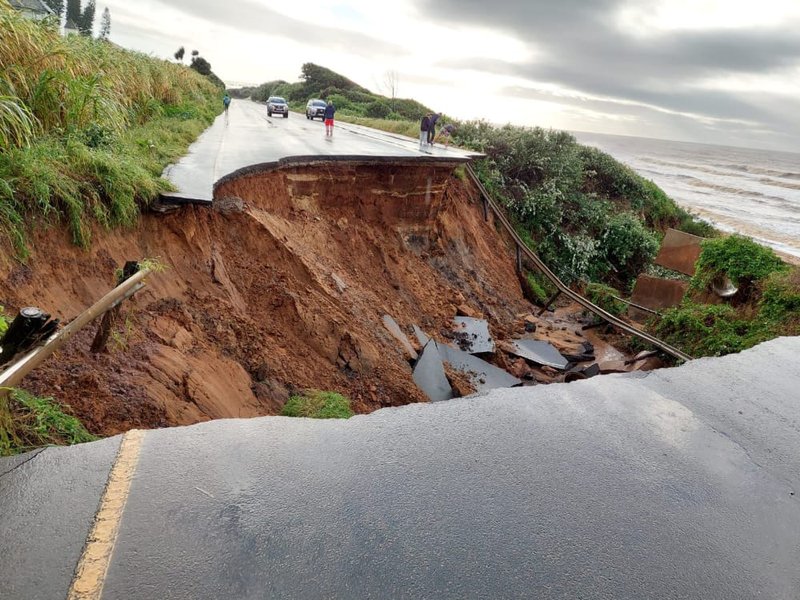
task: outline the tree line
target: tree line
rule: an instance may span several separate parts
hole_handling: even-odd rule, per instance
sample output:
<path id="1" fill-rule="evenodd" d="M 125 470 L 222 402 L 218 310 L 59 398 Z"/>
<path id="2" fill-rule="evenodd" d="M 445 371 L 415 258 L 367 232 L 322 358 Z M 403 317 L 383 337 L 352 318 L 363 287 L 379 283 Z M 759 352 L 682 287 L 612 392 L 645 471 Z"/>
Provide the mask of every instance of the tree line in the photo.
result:
<path id="1" fill-rule="evenodd" d="M 83 7 L 81 0 L 47 0 L 43 0 L 46 5 L 60 18 L 66 13 L 66 20 L 68 24 L 74 24 L 77 28 L 81 35 L 91 36 L 93 32 L 95 19 L 96 8 L 96 4 L 95 0 L 89 0 Z M 106 6 L 102 14 L 98 38 L 103 39 L 108 39 L 111 28 L 111 16 L 109 8 Z"/>

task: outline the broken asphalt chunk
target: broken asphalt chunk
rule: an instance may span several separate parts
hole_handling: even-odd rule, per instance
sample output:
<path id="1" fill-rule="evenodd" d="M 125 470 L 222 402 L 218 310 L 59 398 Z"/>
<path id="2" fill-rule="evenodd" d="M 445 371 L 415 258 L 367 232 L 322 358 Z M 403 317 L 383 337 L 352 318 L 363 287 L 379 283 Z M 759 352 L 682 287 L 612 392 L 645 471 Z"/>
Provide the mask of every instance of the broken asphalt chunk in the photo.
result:
<path id="1" fill-rule="evenodd" d="M 503 346 L 505 350 L 514 355 L 524 358 L 540 365 L 552 367 L 561 370 L 566 369 L 570 361 L 562 355 L 553 345 L 547 342 L 536 340 L 522 339 L 508 342 Z"/>
<path id="2" fill-rule="evenodd" d="M 442 359 L 435 341 L 431 340 L 424 347 L 414 368 L 412 374 L 413 380 L 422 391 L 427 395 L 431 402 L 450 400 L 453 396 L 452 390 L 445 374 Z"/>
<path id="3" fill-rule="evenodd" d="M 395 320 L 390 315 L 386 314 L 382 316 L 383 325 L 387 330 L 400 344 L 407 356 L 414 360 L 418 359 L 418 354 L 414 349 L 405 333 L 401 329 Z"/>
<path id="4" fill-rule="evenodd" d="M 423 347 L 430 341 L 430 337 L 426 334 L 415 324 L 412 324 L 412 328 L 417 339 L 421 347 Z"/>
<path id="5" fill-rule="evenodd" d="M 453 320 L 457 343 L 461 349 L 472 354 L 481 353 L 490 353 L 495 351 L 495 344 L 489 331 L 488 323 L 486 320 L 465 316 L 456 316 Z"/>
<path id="6" fill-rule="evenodd" d="M 455 369 L 464 373 L 469 376 L 478 393 L 499 388 L 513 387 L 522 383 L 520 379 L 513 376 L 507 372 L 469 353 L 444 344 L 438 344 L 439 351 L 442 359 Z"/>

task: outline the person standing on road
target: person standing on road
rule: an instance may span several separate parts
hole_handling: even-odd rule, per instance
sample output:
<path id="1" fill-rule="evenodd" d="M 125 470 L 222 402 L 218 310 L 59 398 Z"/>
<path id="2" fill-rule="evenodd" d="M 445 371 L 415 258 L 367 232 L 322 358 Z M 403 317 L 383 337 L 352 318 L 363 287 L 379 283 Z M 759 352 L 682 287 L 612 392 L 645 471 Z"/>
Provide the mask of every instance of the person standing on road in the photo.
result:
<path id="1" fill-rule="evenodd" d="M 420 126 L 420 150 L 423 150 L 424 145 L 428 143 L 428 134 L 431 124 L 431 114 L 429 113 L 422 118 Z"/>
<path id="2" fill-rule="evenodd" d="M 326 131 L 326 137 L 332 137 L 333 133 L 335 108 L 331 100 L 329 100 L 325 108 L 324 115 L 324 120 Z"/>
<path id="3" fill-rule="evenodd" d="M 231 101 L 231 97 L 228 95 L 227 91 L 224 95 L 223 100 L 224 110 L 227 114 Z"/>
<path id="4" fill-rule="evenodd" d="M 428 139 L 427 137 L 428 144 L 432 146 L 434 144 L 435 136 L 435 127 L 437 122 L 440 117 L 439 113 L 433 113 L 430 118 L 430 124 L 428 132 Z"/>

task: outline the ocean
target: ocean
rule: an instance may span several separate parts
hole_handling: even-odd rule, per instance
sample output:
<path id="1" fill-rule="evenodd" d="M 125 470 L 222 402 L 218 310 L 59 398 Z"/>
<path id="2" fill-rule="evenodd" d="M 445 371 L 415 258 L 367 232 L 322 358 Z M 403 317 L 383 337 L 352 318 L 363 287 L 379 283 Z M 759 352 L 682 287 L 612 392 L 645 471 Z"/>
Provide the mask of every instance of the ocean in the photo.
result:
<path id="1" fill-rule="evenodd" d="M 579 142 L 603 150 L 658 185 L 681 206 L 725 231 L 742 233 L 782 253 L 800 259 L 800 154 L 783 152 L 591 133 L 573 132 Z"/>

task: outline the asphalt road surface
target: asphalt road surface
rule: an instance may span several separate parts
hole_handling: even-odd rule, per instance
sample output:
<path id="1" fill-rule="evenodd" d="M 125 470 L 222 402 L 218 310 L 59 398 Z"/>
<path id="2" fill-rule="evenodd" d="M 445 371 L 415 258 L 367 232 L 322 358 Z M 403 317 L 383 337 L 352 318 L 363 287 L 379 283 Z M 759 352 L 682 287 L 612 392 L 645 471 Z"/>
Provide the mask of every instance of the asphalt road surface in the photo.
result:
<path id="1" fill-rule="evenodd" d="M 216 421 L 195 426 L 146 432 L 131 472 L 131 485 L 109 566 L 102 578 L 104 599 L 374 598 L 797 599 L 800 593 L 800 338 L 781 338 L 735 356 L 695 360 L 681 367 L 642 374 L 610 375 L 568 384 L 497 390 L 484 396 L 382 410 L 347 420 L 319 421 L 278 417 Z M 0 462 L 0 528 L 4 550 L 0 557 L 0 594 L 4 599 L 64 598 L 120 438 L 69 448 L 55 448 Z"/>
<path id="2" fill-rule="evenodd" d="M 400 158 L 433 156 L 467 158 L 476 154 L 453 149 L 446 149 L 440 144 L 421 152 L 417 142 L 404 137 L 337 121 L 331 138 L 326 138 L 324 123 L 318 120 L 307 120 L 303 114 L 293 113 L 287 118 L 280 116 L 268 117 L 265 105 L 245 100 L 233 100 L 228 113 L 218 116 L 213 125 L 203 133 L 179 162 L 166 168 L 164 174 L 177 188 L 179 197 L 211 201 L 214 183 L 224 176 L 244 167 L 274 161 L 291 156 L 332 155 L 365 155 Z"/>

